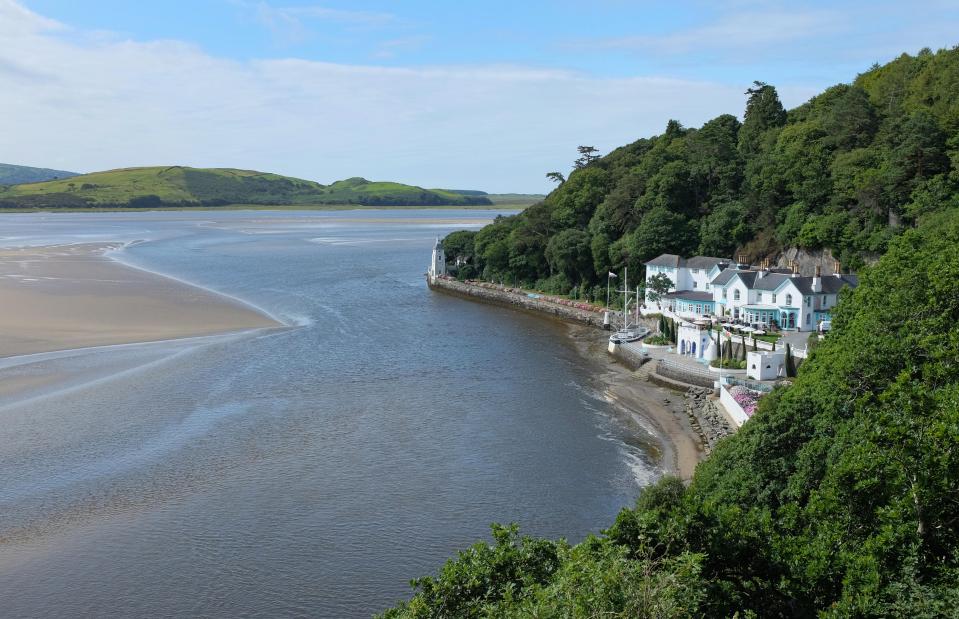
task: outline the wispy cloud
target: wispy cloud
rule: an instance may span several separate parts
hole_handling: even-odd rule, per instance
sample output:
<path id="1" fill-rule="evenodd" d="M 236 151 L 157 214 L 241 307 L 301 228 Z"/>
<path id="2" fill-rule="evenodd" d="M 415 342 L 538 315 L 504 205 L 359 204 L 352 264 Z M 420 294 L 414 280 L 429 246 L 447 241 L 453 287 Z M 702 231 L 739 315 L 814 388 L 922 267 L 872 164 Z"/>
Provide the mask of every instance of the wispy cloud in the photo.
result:
<path id="1" fill-rule="evenodd" d="M 276 6 L 266 1 L 252 2 L 245 0 L 237 0 L 236 3 L 252 14 L 258 23 L 269 29 L 276 38 L 287 43 L 299 43 L 309 37 L 312 25 L 325 22 L 352 28 L 378 28 L 397 23 L 398 19 L 394 14 L 382 12 L 359 11 L 336 9 L 318 5 L 294 6 Z"/>
<path id="2" fill-rule="evenodd" d="M 504 65 L 387 68 L 296 60 L 233 61 L 212 56 L 195 46 L 175 41 L 140 41 L 63 35 L 5 0 L 0 0 L 0 22 L 8 36 L 0 47 L 0 66 L 16 65 L 17 71 L 0 73 L 0 117 L 18 119 L 0 131 L 0 160 L 84 171 L 132 165 L 171 164 L 256 168 L 324 181 L 359 175 L 431 186 L 459 186 L 501 191 L 545 190 L 544 171 L 568 167 L 578 144 L 593 144 L 605 151 L 643 135 L 661 132 L 670 117 L 693 127 L 722 112 L 741 113 L 743 88 L 704 81 L 658 78 L 599 78 L 568 71 Z M 781 88 L 786 103 L 797 103 L 809 95 Z M 41 71 L 52 79 L 26 82 L 22 76 Z"/>
<path id="3" fill-rule="evenodd" d="M 422 35 L 392 39 L 380 42 L 372 55 L 373 58 L 382 59 L 392 59 L 401 53 L 422 48 L 430 39 L 428 36 Z"/>
<path id="4" fill-rule="evenodd" d="M 663 55 L 679 55 L 693 53 L 717 53 L 746 51 L 778 46 L 803 39 L 835 35 L 846 26 L 845 19 L 840 12 L 829 10 L 758 10 L 724 15 L 710 23 L 665 33 L 570 41 L 568 45 L 581 49 L 622 50 Z"/>

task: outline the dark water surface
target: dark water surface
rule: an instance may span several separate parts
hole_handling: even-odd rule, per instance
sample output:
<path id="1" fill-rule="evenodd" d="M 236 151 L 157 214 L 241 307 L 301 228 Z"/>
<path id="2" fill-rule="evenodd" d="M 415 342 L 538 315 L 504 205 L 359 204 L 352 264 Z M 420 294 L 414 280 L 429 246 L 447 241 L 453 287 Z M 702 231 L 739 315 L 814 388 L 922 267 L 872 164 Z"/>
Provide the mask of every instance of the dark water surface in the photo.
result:
<path id="1" fill-rule="evenodd" d="M 587 367 L 564 335 L 564 326 L 538 317 L 429 292 L 423 277 L 434 237 L 493 217 L 489 211 L 415 211 L 42 214 L 0 216 L 0 244 L 145 240 L 122 251 L 121 260 L 240 297 L 294 326 L 286 330 L 206 341 L 108 349 L 48 362 L 128 370 L 117 376 L 17 404 L 0 402 L 0 616 L 9 617 L 309 616 L 336 617 L 367 616 L 408 595 L 408 579 L 435 571 L 452 552 L 488 535 L 488 523 L 518 521 L 527 533 L 576 539 L 607 525 L 619 508 L 632 502 L 641 486 L 660 474 L 655 437 L 643 437 L 595 393 Z"/>

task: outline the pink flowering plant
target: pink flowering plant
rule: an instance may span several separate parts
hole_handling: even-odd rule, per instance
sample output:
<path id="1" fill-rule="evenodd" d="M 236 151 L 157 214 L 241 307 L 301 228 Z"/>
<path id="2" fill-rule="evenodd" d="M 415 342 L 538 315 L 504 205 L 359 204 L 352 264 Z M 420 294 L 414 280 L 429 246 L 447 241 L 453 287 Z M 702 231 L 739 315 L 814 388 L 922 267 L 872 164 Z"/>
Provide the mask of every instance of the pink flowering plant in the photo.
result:
<path id="1" fill-rule="evenodd" d="M 742 408 L 746 415 L 751 417 L 754 413 L 758 404 L 760 394 L 738 385 L 730 388 L 729 391 L 733 398 Z"/>

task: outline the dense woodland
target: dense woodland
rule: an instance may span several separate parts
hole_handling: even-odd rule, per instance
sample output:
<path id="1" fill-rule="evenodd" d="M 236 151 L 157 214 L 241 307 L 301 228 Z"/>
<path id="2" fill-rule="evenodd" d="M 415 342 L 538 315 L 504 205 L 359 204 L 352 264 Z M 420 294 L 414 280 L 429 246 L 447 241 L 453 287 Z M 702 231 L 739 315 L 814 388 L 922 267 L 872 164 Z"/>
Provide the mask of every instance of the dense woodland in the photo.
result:
<path id="1" fill-rule="evenodd" d="M 770 393 L 739 433 L 720 442 L 688 486 L 669 476 L 648 489 L 603 532 L 580 543 L 520 537 L 515 526 L 493 526 L 493 543 L 480 542 L 449 561 L 437 575 L 414 580 L 414 598 L 387 612 L 385 617 L 938 617 L 959 615 L 959 216 L 955 189 L 957 51 L 901 58 L 784 115 L 770 86 L 758 86 L 751 95 L 745 124 L 724 116 L 693 132 L 672 123 L 664 136 L 637 142 L 577 171 L 535 211 L 497 222 L 472 238 L 476 265 L 488 275 L 543 277 L 551 265 L 565 277 L 589 277 L 621 260 L 639 261 L 664 251 L 729 254 L 739 244 L 828 246 L 847 257 L 884 254 L 876 263 L 862 270 L 860 287 L 843 292 L 830 332 L 802 365 L 793 384 Z M 577 253 L 559 252 L 555 238 L 576 239 Z M 578 256 L 573 269 L 559 269 L 568 255 Z"/>
<path id="2" fill-rule="evenodd" d="M 785 248 L 830 249 L 846 268 L 857 269 L 885 252 L 891 239 L 927 214 L 959 203 L 959 52 L 959 48 L 903 56 L 858 76 L 851 85 L 837 85 L 787 113 L 772 85 L 757 82 L 748 91 L 743 123 L 726 113 L 693 130 L 671 120 L 662 135 L 638 140 L 599 158 L 587 150 L 567 179 L 555 171 L 547 176 L 561 183 L 544 201 L 515 216 L 502 218 L 477 233 L 459 232 L 447 238 L 447 256 L 469 260 L 462 276 L 502 280 L 561 293 L 602 283 L 607 270 L 640 269 L 643 262 L 664 252 L 758 259 L 773 256 Z"/>
<path id="3" fill-rule="evenodd" d="M 835 314 L 832 331 L 801 366 L 794 384 L 765 396 L 754 416 L 737 434 L 720 442 L 686 489 L 676 478 L 667 478 L 642 493 L 635 508 L 624 509 L 604 533 L 573 546 L 561 541 L 519 538 L 514 528 L 494 527 L 494 544 L 479 543 L 449 562 L 436 577 L 417 579 L 414 599 L 387 613 L 386 617 L 732 617 L 738 611 L 740 617 L 954 617 L 959 609 L 959 228 L 959 208 L 921 217 L 922 224 L 895 237 L 879 263 L 863 271 L 859 288 L 846 291 Z"/>

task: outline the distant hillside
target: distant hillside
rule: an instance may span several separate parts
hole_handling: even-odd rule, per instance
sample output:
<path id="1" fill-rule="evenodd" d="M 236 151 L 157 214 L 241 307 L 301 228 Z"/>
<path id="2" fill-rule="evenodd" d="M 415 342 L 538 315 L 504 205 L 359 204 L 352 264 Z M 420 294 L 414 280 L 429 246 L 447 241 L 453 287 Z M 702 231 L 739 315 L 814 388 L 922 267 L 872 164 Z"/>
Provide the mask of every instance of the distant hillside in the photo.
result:
<path id="1" fill-rule="evenodd" d="M 25 183 L 33 183 L 76 176 L 76 173 L 66 171 L 8 164 L 0 164 L 0 185 L 11 185 Z"/>
<path id="2" fill-rule="evenodd" d="M 541 194 L 529 194 L 507 193 L 505 194 L 486 194 L 486 197 L 495 205 L 505 205 L 528 206 L 541 202 L 547 197 Z"/>
<path id="3" fill-rule="evenodd" d="M 429 189 L 392 182 L 375 182 L 357 177 L 335 182 L 327 187 L 323 194 L 323 203 L 336 204 L 393 205 L 490 205 L 493 203 L 483 195 L 471 195 L 440 189 Z"/>
<path id="4" fill-rule="evenodd" d="M 482 196 L 465 196 L 442 190 L 429 190 L 397 183 L 371 182 L 361 178 L 352 178 L 327 186 L 311 181 L 262 172 L 221 168 L 202 169 L 179 166 L 120 169 L 83 175 L 64 179 L 18 185 L 0 188 L 0 208 L 104 208 L 115 207 L 154 208 L 168 206 L 225 206 L 235 204 L 274 206 L 344 205 L 348 204 L 378 206 L 449 206 L 492 205 L 491 201 Z"/>

